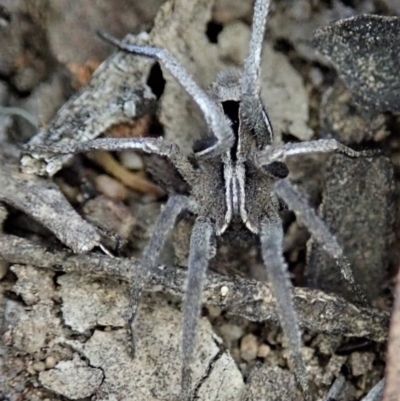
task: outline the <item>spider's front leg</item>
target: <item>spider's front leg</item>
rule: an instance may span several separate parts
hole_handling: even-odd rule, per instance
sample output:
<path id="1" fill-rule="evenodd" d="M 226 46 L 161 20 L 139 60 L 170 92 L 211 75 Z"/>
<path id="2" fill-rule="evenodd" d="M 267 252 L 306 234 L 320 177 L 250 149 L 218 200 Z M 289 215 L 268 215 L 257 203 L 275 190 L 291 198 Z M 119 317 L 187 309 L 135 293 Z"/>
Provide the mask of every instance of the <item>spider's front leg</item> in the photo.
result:
<path id="1" fill-rule="evenodd" d="M 293 362 L 295 377 L 307 401 L 312 400 L 309 385 L 305 363 L 301 351 L 302 344 L 301 339 L 301 334 L 297 317 L 294 307 L 291 286 L 287 266 L 283 258 L 283 232 L 282 223 L 278 216 L 271 216 L 263 220 L 261 224 L 260 237 L 262 258 L 267 269 L 268 278 L 271 283 L 273 293 L 275 297 L 277 306 L 278 313 L 284 334 L 290 346 L 291 357 Z"/>
<path id="2" fill-rule="evenodd" d="M 336 238 L 329 230 L 327 226 L 317 214 L 314 209 L 310 207 L 305 197 L 293 186 L 286 180 L 281 180 L 276 183 L 274 189 L 275 193 L 279 196 L 305 225 L 315 240 L 321 245 L 323 249 L 335 259 L 343 277 L 351 286 L 361 303 L 365 305 L 369 305 L 367 299 L 361 287 L 356 283 L 349 263 L 346 257 L 344 256 L 343 251 Z"/>
<path id="3" fill-rule="evenodd" d="M 169 142 L 161 138 L 150 138 L 146 137 L 142 138 L 104 138 L 81 142 L 71 141 L 64 143 L 48 145 L 26 145 L 26 150 L 31 150 L 36 154 L 40 155 L 67 154 L 74 154 L 87 152 L 95 150 L 110 151 L 136 150 L 144 153 L 158 155 L 167 158 L 175 167 L 184 179 L 189 185 L 193 185 L 196 180 L 196 174 L 193 167 L 188 160 L 186 156 L 182 153 L 177 145 Z"/>
<path id="4" fill-rule="evenodd" d="M 197 328 L 200 316 L 201 308 L 201 300 L 207 267 L 210 259 L 214 256 L 215 250 L 213 241 L 215 233 L 211 224 L 207 219 L 199 217 L 196 221 L 191 235 L 190 244 L 190 250 L 188 264 L 188 279 L 185 293 L 183 325 L 182 348 L 183 359 L 182 362 L 182 388 L 180 398 L 183 401 L 187 401 L 191 399 L 192 378 L 191 365 L 193 360 L 196 338 Z"/>
<path id="5" fill-rule="evenodd" d="M 203 114 L 208 127 L 211 133 L 216 139 L 211 145 L 201 151 L 197 152 L 197 156 L 205 156 L 210 157 L 225 153 L 232 147 L 235 138 L 228 119 L 214 101 L 196 82 L 193 78 L 172 54 L 168 50 L 150 46 L 144 46 L 127 44 L 104 32 L 99 32 L 100 36 L 120 50 L 136 55 L 147 57 L 156 60 L 170 73 L 197 105 Z"/>
<path id="6" fill-rule="evenodd" d="M 249 44 L 249 53 L 245 61 L 241 85 L 241 102 L 240 111 L 241 121 L 251 129 L 253 129 L 255 134 L 259 139 L 263 138 L 268 144 L 272 143 L 273 138 L 272 127 L 267 114 L 260 99 L 261 79 L 261 70 L 262 52 L 266 27 L 267 19 L 270 7 L 270 1 L 264 0 L 256 0 L 254 7 L 253 23 L 251 30 L 251 36 Z"/>

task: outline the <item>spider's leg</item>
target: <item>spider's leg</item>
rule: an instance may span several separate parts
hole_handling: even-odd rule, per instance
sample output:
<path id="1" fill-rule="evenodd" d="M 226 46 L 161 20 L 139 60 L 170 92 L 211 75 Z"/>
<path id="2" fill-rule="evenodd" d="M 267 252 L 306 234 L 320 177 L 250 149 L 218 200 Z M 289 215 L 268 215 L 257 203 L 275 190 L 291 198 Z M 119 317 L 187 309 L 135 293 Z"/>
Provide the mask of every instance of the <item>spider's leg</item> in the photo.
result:
<path id="1" fill-rule="evenodd" d="M 149 138 L 103 138 L 82 142 L 70 141 L 65 143 L 61 143 L 48 146 L 44 145 L 27 145 L 26 148 L 30 149 L 39 155 L 54 154 L 73 154 L 86 152 L 94 150 L 113 151 L 136 150 L 148 154 L 153 154 L 166 157 L 176 168 L 182 176 L 189 184 L 193 184 L 196 175 L 192 166 L 185 155 L 180 151 L 179 147 L 175 144 L 168 142 L 161 138 Z"/>
<path id="2" fill-rule="evenodd" d="M 245 61 L 244 68 L 244 72 L 242 78 L 242 93 L 247 95 L 258 96 L 260 87 L 261 58 L 266 25 L 270 4 L 270 0 L 256 0 L 254 7 L 253 21 L 251 30 L 251 34 L 249 46 L 249 53 Z"/>
<path id="3" fill-rule="evenodd" d="M 385 379 L 381 379 L 369 392 L 366 397 L 361 400 L 364 401 L 379 401 L 383 400 L 382 398 L 384 391 L 385 384 L 386 380 Z"/>
<path id="4" fill-rule="evenodd" d="M 267 135 L 266 140 L 268 144 L 272 143 L 272 128 L 267 114 L 262 104 L 260 97 L 261 77 L 260 79 L 261 69 L 261 58 L 267 19 L 270 4 L 270 0 L 256 0 L 254 7 L 254 11 L 249 48 L 249 53 L 245 61 L 241 87 L 241 102 L 240 111 L 243 122 L 248 126 L 253 129 L 255 133 L 259 138 L 263 138 Z"/>
<path id="5" fill-rule="evenodd" d="M 261 224 L 260 238 L 262 257 L 267 270 L 268 278 L 271 283 L 271 287 L 276 301 L 278 313 L 284 334 L 290 346 L 291 356 L 294 367 L 296 379 L 303 392 L 306 399 L 311 400 L 305 363 L 301 351 L 302 344 L 299 325 L 293 302 L 291 287 L 286 264 L 283 258 L 283 250 L 282 246 L 283 238 L 283 231 L 282 224 L 278 216 L 264 219 Z"/>
<path id="6" fill-rule="evenodd" d="M 176 80 L 195 102 L 203 113 L 207 124 L 212 134 L 216 137 L 217 142 L 197 154 L 202 155 L 213 156 L 224 153 L 230 149 L 234 142 L 234 135 L 229 121 L 221 109 L 220 110 L 214 101 L 195 81 L 174 56 L 168 50 L 149 46 L 127 44 L 104 32 L 100 32 L 101 36 L 119 49 L 133 54 L 148 57 L 157 60 Z"/>
<path id="7" fill-rule="evenodd" d="M 164 208 L 161 212 L 154 227 L 153 233 L 148 243 L 144 249 L 143 254 L 140 260 L 141 270 L 140 276 L 135 276 L 129 286 L 130 303 L 129 308 L 131 314 L 128 321 L 128 332 L 130 336 L 129 340 L 132 347 L 132 357 L 135 351 L 134 346 L 133 327 L 138 305 L 143 288 L 151 277 L 152 271 L 155 266 L 170 232 L 171 232 L 180 213 L 184 211 L 188 205 L 188 197 L 177 195 L 169 198 Z"/>
<path id="8" fill-rule="evenodd" d="M 281 198 L 303 223 L 307 228 L 313 237 L 315 241 L 319 243 L 325 251 L 335 259 L 337 264 L 340 269 L 342 277 L 349 283 L 356 294 L 360 302 L 364 304 L 368 304 L 367 298 L 359 285 L 355 282 L 351 268 L 347 258 L 343 255 L 343 251 L 336 238 L 329 230 L 327 226 L 317 214 L 314 209 L 310 207 L 306 198 L 292 185 L 286 180 L 280 180 L 275 184 L 274 189 L 275 193 Z"/>
<path id="9" fill-rule="evenodd" d="M 289 143 L 281 145 L 274 145 L 255 153 L 254 157 L 257 165 L 264 166 L 277 161 L 284 161 L 288 157 L 297 155 L 319 153 L 330 153 L 334 152 L 341 153 L 353 158 L 364 157 L 371 157 L 379 154 L 379 151 L 373 150 L 356 151 L 342 144 L 334 139 L 322 139 L 296 143 Z"/>
<path id="10" fill-rule="evenodd" d="M 188 279 L 185 294 L 184 308 L 183 327 L 182 352 L 183 356 L 182 365 L 182 386 L 181 399 L 187 401 L 190 397 L 192 382 L 191 365 L 195 348 L 197 328 L 201 310 L 201 299 L 207 266 L 213 254 L 213 244 L 212 240 L 214 234 L 212 226 L 208 220 L 203 218 L 198 218 L 195 224 L 191 235 L 190 244 L 190 249 L 188 265 Z"/>
<path id="11" fill-rule="evenodd" d="M 341 394 L 345 386 L 346 382 L 346 381 L 344 377 L 345 376 L 339 375 L 335 380 L 330 389 L 329 390 L 328 394 L 324 397 L 323 401 L 326 401 L 337 400 Z"/>

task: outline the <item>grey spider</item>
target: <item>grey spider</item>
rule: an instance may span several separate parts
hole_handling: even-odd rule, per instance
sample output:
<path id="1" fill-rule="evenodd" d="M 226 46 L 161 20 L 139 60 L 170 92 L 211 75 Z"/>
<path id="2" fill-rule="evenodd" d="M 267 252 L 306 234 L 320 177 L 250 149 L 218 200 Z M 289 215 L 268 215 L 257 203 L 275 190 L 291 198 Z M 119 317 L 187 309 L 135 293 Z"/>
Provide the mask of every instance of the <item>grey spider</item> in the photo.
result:
<path id="1" fill-rule="evenodd" d="M 192 382 L 191 372 L 198 321 L 201 310 L 201 297 L 206 271 L 210 259 L 215 256 L 217 242 L 229 233 L 238 238 L 243 238 L 242 233 L 247 232 L 259 237 L 261 253 L 276 301 L 281 324 L 290 348 L 296 379 L 306 399 L 312 399 L 304 361 L 301 352 L 301 338 L 299 326 L 292 299 L 291 285 L 282 252 L 283 230 L 279 212 L 279 198 L 287 204 L 305 224 L 316 241 L 336 260 L 344 279 L 348 281 L 363 303 L 365 298 L 360 288 L 354 281 L 350 267 L 336 239 L 300 193 L 286 179 L 288 170 L 284 162 L 287 157 L 302 154 L 340 152 L 350 157 L 371 156 L 369 151 L 356 152 L 332 139 L 277 145 L 273 145 L 273 132 L 265 109 L 260 98 L 260 71 L 262 47 L 270 1 L 257 0 L 255 4 L 249 51 L 242 75 L 230 71 L 220 74 L 209 92 L 203 91 L 174 57 L 165 49 L 127 44 L 102 32 L 103 37 L 122 51 L 155 59 L 172 75 L 198 106 L 203 114 L 211 135 L 189 155 L 184 154 L 177 145 L 160 138 L 112 139 L 106 138 L 80 143 L 75 142 L 51 147 L 35 147 L 35 152 L 70 154 L 98 149 L 112 151 L 131 149 L 147 154 L 161 156 L 170 161 L 189 188 L 188 193 L 171 193 L 167 202 L 160 214 L 151 237 L 141 256 L 142 273 L 130 286 L 130 306 L 132 313 L 129 323 L 132 338 L 137 307 L 144 285 L 150 278 L 168 236 L 174 227 L 179 217 L 189 214 L 196 217 L 191 235 L 188 265 L 188 279 L 184 304 L 183 338 L 182 343 L 182 399 L 190 399 Z"/>

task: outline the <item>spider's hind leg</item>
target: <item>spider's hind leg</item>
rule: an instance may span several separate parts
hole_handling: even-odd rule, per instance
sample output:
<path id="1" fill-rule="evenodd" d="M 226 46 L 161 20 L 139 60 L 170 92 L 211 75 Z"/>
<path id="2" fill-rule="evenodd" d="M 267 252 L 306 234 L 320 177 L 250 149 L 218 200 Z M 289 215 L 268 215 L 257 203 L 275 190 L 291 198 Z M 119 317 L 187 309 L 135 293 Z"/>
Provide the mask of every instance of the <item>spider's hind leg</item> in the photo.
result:
<path id="1" fill-rule="evenodd" d="M 346 257 L 344 256 L 343 251 L 336 238 L 329 230 L 327 226 L 317 214 L 314 209 L 310 207 L 305 197 L 293 186 L 286 180 L 281 180 L 275 184 L 274 191 L 288 206 L 305 225 L 313 237 L 315 241 L 319 243 L 325 251 L 335 259 L 344 280 L 348 282 L 362 304 L 368 305 L 367 299 L 361 287 L 356 283 L 349 263 Z"/>
<path id="2" fill-rule="evenodd" d="M 273 216 L 263 220 L 261 224 L 260 237 L 262 258 L 267 269 L 268 278 L 271 283 L 273 293 L 276 300 L 278 314 L 284 334 L 289 344 L 296 379 L 307 401 L 312 399 L 310 392 L 309 385 L 305 363 L 301 351 L 302 346 L 300 329 L 296 313 L 294 307 L 290 280 L 288 275 L 287 266 L 283 258 L 283 250 L 282 246 L 283 238 L 283 232 L 282 223 L 278 216 Z"/>
<path id="3" fill-rule="evenodd" d="M 133 329 L 138 305 L 143 288 L 150 278 L 152 271 L 155 267 L 169 234 L 172 230 L 180 214 L 187 208 L 188 202 L 188 198 L 179 195 L 170 197 L 160 214 L 157 220 L 151 237 L 143 252 L 140 262 L 141 266 L 141 275 L 133 278 L 132 282 L 129 283 L 129 309 L 131 314 L 128 320 L 127 327 L 127 331 L 129 336 L 128 341 L 131 346 L 131 355 L 133 358 L 135 352 L 134 341 L 134 336 Z"/>
<path id="4" fill-rule="evenodd" d="M 207 219 L 202 218 L 198 218 L 195 223 L 191 236 L 190 243 L 190 249 L 188 265 L 188 279 L 185 293 L 183 327 L 182 350 L 183 357 L 182 364 L 182 389 L 180 397 L 181 401 L 187 401 L 191 399 L 192 377 L 191 366 L 193 359 L 196 340 L 196 335 L 201 309 L 201 298 L 203 290 L 206 271 L 209 261 L 213 256 L 215 251 L 213 242 L 214 232 L 212 225 Z"/>

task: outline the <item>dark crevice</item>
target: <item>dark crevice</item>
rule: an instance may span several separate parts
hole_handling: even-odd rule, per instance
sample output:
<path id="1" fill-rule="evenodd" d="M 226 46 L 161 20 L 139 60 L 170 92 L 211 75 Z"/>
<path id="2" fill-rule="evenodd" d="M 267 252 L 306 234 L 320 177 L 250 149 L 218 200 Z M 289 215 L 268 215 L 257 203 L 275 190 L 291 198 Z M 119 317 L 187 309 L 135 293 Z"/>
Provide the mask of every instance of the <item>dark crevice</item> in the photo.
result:
<path id="1" fill-rule="evenodd" d="M 32 91 L 28 90 L 24 90 L 18 89 L 16 85 L 13 83 L 14 73 L 6 74 L 0 72 L 0 81 L 6 85 L 9 92 L 20 99 L 25 99 L 27 98 L 31 95 Z"/>
<path id="2" fill-rule="evenodd" d="M 105 332 L 109 332 L 118 331 L 125 328 L 123 327 L 125 326 L 118 326 L 102 325 L 98 324 L 90 328 L 90 330 L 91 334 L 89 338 L 93 335 L 95 331 Z"/>
<path id="3" fill-rule="evenodd" d="M 279 38 L 275 41 L 274 46 L 274 50 L 281 53 L 286 54 L 287 54 L 295 49 L 294 48 L 291 42 L 288 40 L 284 38 Z"/>
<path id="4" fill-rule="evenodd" d="M 282 135 L 282 141 L 285 143 L 298 143 L 301 141 L 298 138 L 293 135 L 292 134 L 283 132 Z"/>
<path id="5" fill-rule="evenodd" d="M 159 100 L 162 95 L 164 91 L 166 81 L 165 80 L 160 66 L 159 63 L 155 63 L 151 69 L 147 80 L 147 84 L 151 89 L 155 96 L 156 96 Z"/>
<path id="6" fill-rule="evenodd" d="M 285 163 L 278 161 L 276 161 L 264 166 L 264 170 L 270 174 L 278 178 L 285 178 L 288 176 L 289 172 L 288 168 Z"/>
<path id="7" fill-rule="evenodd" d="M 342 356 L 350 355 L 351 353 L 355 351 L 364 352 L 371 351 L 371 347 L 374 343 L 372 341 L 364 338 L 352 338 L 350 342 L 350 340 L 345 344 L 340 345 L 338 349 L 336 350 L 336 354 Z"/>
<path id="8" fill-rule="evenodd" d="M 348 7 L 355 8 L 356 8 L 357 4 L 356 5 L 357 1 L 351 0 L 340 0 L 342 4 Z"/>
<path id="9" fill-rule="evenodd" d="M 9 11 L 4 5 L 0 5 L 0 20 L 4 21 L 3 22 L 3 25 L 6 25 L 12 21 L 12 15 Z"/>
<path id="10" fill-rule="evenodd" d="M 210 42 L 215 44 L 218 43 L 218 37 L 221 32 L 223 29 L 223 25 L 214 21 L 210 21 L 207 25 L 206 31 L 206 35 L 208 38 Z"/>
<path id="11" fill-rule="evenodd" d="M 204 374 L 200 379 L 193 392 L 193 398 L 194 400 L 198 399 L 198 394 L 202 386 L 207 380 L 210 376 L 217 361 L 221 358 L 225 351 L 221 350 L 220 350 L 210 361 Z"/>
<path id="12" fill-rule="evenodd" d="M 234 144 L 231 149 L 231 157 L 233 161 L 236 161 L 237 152 L 238 144 L 239 120 L 239 102 L 235 101 L 227 101 L 222 103 L 223 108 L 225 115 L 229 118 L 232 123 L 231 127 L 233 131 L 235 138 Z"/>
<path id="13" fill-rule="evenodd" d="M 163 126 L 156 116 L 152 116 L 152 121 L 151 119 L 150 125 L 148 131 L 148 136 L 155 137 L 160 137 L 160 136 L 164 137 L 165 131 L 164 133 L 164 128 Z"/>

